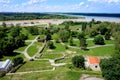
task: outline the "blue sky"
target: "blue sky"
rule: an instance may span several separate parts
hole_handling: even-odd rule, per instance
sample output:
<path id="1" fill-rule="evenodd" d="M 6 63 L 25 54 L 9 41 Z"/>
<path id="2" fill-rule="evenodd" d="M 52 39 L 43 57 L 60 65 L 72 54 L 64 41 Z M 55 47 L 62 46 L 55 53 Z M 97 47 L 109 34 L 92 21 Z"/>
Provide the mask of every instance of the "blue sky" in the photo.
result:
<path id="1" fill-rule="evenodd" d="M 0 0 L 0 12 L 86 12 L 93 13 L 91 12 L 98 13 L 120 13 L 120 0 Z"/>

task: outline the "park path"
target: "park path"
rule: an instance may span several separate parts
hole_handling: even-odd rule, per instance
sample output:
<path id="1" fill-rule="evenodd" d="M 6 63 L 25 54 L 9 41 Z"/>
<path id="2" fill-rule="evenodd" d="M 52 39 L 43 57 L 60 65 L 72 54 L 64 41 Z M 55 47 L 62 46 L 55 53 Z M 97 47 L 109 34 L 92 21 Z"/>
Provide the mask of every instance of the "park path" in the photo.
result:
<path id="1" fill-rule="evenodd" d="M 39 36 L 40 35 L 37 35 L 34 40 L 27 40 L 24 42 L 31 42 L 31 44 L 30 44 L 26 47 L 24 51 L 15 51 L 13 52 L 23 53 L 25 57 L 29 60 L 33 58 L 29 56 L 27 52 L 28 48 L 32 46 L 34 43 L 35 42 L 37 42 L 37 40 Z"/>
<path id="2" fill-rule="evenodd" d="M 87 47 L 89 49 L 101 47 L 109 46 L 113 46 L 115 44 L 108 44 L 104 45 L 98 45 Z M 80 47 L 73 46 L 67 45 L 69 47 L 72 48 L 80 49 Z M 62 45 L 66 45 L 65 43 L 61 42 Z"/>
<path id="3" fill-rule="evenodd" d="M 51 68 L 53 69 L 48 70 L 44 70 L 34 71 L 30 71 L 22 72 L 10 73 L 5 74 L 7 75 L 22 75 L 20 74 L 24 75 L 22 74 L 34 73 L 47 72 L 56 70 L 55 69 L 55 67 Z"/>
<path id="4" fill-rule="evenodd" d="M 30 60 L 32 57 L 29 56 L 27 52 L 28 48 L 32 46 L 34 43 L 35 42 L 36 42 L 39 36 L 40 35 L 36 36 L 37 37 L 33 40 L 32 40 L 31 44 L 29 44 L 23 52 L 23 54 L 24 54 L 26 58 Z"/>

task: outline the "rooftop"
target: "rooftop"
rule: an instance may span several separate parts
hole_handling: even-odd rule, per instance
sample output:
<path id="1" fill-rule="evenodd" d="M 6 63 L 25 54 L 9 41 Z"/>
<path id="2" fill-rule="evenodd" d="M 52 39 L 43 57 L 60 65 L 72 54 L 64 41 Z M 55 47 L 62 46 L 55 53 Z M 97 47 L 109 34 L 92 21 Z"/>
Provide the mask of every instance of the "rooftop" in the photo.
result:
<path id="1" fill-rule="evenodd" d="M 88 59 L 89 63 L 92 64 L 96 64 L 100 62 L 100 59 L 98 57 L 94 56 L 89 56 Z"/>

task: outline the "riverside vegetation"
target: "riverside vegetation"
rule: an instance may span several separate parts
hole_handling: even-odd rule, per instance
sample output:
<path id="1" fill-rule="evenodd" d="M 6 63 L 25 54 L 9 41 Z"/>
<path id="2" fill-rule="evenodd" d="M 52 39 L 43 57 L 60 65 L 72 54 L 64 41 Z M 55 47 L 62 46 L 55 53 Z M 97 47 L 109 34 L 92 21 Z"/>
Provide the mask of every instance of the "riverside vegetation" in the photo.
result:
<path id="1" fill-rule="evenodd" d="M 114 23 L 97 21 L 93 20 L 89 22 L 78 22 L 68 21 L 61 23 L 63 24 L 55 25 L 49 25 L 49 27 L 32 26 L 26 27 L 22 27 L 17 25 L 15 26 L 7 27 L 5 23 L 4 22 L 0 28 L 0 35 L 1 39 L 0 44 L 0 59 L 2 60 L 6 60 L 4 59 L 9 58 L 12 60 L 16 59 L 16 57 L 22 57 L 26 63 L 22 66 L 13 74 L 9 74 L 1 78 L 0 79 L 3 80 L 7 80 L 9 79 L 14 80 L 18 79 L 19 80 L 48 80 L 79 80 L 82 74 L 85 74 L 94 75 L 101 78 L 103 77 L 107 80 L 117 80 L 119 79 L 120 71 L 119 57 L 115 57 L 120 55 L 120 45 L 119 47 L 120 41 L 120 36 L 118 35 L 120 32 L 120 24 L 118 23 Z M 42 40 L 47 39 L 47 44 L 40 57 L 37 58 L 33 61 L 28 61 L 24 55 L 20 53 L 26 49 L 26 48 L 37 35 L 41 36 L 38 38 Z M 92 71 L 88 69 L 85 69 L 83 62 L 84 62 L 83 56 L 99 56 L 97 57 L 106 56 L 114 56 L 113 58 L 102 60 L 100 64 L 101 68 L 101 71 Z M 33 56 L 38 52 L 43 43 L 44 42 L 36 42 L 27 50 L 28 55 Z M 65 63 L 67 65 L 57 66 L 57 67 L 51 63 L 50 64 L 50 60 L 54 60 L 56 65 L 57 64 Z M 76 60 L 77 60 L 79 64 L 79 59 L 82 59 L 81 66 L 74 64 Z M 110 65 L 115 65 L 111 67 L 107 67 Z M 59 59 L 60 57 L 61 59 L 57 61 L 56 59 Z M 47 38 L 44 37 L 47 36 Z M 111 73 L 109 74 L 106 73 Z"/>

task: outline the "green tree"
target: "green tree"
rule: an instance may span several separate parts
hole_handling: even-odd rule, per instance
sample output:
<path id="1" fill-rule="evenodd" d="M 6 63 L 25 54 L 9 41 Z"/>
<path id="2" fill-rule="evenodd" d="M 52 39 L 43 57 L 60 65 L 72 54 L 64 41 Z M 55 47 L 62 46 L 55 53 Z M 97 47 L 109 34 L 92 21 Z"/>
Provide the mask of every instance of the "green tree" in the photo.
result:
<path id="1" fill-rule="evenodd" d="M 2 25 L 5 29 L 7 26 L 5 22 L 3 22 Z"/>
<path id="2" fill-rule="evenodd" d="M 83 38 L 81 39 L 80 40 L 80 46 L 82 50 L 86 50 L 87 49 L 87 45 L 86 40 L 87 39 Z"/>
<path id="3" fill-rule="evenodd" d="M 105 79 L 106 80 L 119 80 L 120 78 L 120 56 L 116 56 L 118 57 L 114 57 L 109 59 L 105 59 L 101 60 L 100 65 L 102 73 L 102 75 Z"/>
<path id="4" fill-rule="evenodd" d="M 117 33 L 116 31 L 115 38 L 115 54 L 116 56 L 120 56 L 120 31 L 118 31 Z"/>
<path id="5" fill-rule="evenodd" d="M 72 58 L 72 62 L 74 66 L 78 68 L 85 69 L 85 65 L 84 64 L 85 60 L 83 56 L 75 56 Z"/>
<path id="6" fill-rule="evenodd" d="M 104 34 L 108 31 L 107 27 L 101 26 L 103 27 L 99 27 L 99 32 L 100 30 L 101 35 L 106 35 Z"/>
<path id="7" fill-rule="evenodd" d="M 58 34 L 59 34 L 59 36 L 62 41 L 63 42 L 67 42 L 70 36 L 70 35 L 69 31 L 65 30 L 60 30 Z"/>
<path id="8" fill-rule="evenodd" d="M 13 63 L 15 67 L 16 66 L 23 63 L 23 61 L 24 61 L 22 57 L 16 57 L 13 59 Z"/>
<path id="9" fill-rule="evenodd" d="M 29 32 L 33 35 L 38 35 L 39 33 L 38 27 L 34 26 L 30 26 L 32 27 L 27 28 Z"/>
<path id="10" fill-rule="evenodd" d="M 70 46 L 71 46 L 75 45 L 73 43 L 73 38 L 70 36 L 69 42 Z"/>
<path id="11" fill-rule="evenodd" d="M 86 42 L 85 33 L 83 32 L 81 33 L 80 34 L 79 32 L 78 37 L 80 44 L 81 49 L 86 50 L 87 45 Z"/>
<path id="12" fill-rule="evenodd" d="M 87 23 L 85 22 L 83 23 L 82 24 L 82 31 L 85 31 L 87 26 Z"/>
<path id="13" fill-rule="evenodd" d="M 85 33 L 83 32 L 80 33 L 79 32 L 77 37 L 80 41 L 80 39 L 85 38 Z"/>
<path id="14" fill-rule="evenodd" d="M 96 36 L 93 41 L 94 43 L 100 45 L 104 45 L 105 43 L 104 42 L 104 38 L 101 36 Z"/>
<path id="15" fill-rule="evenodd" d="M 106 40 L 110 40 L 111 34 L 110 32 L 106 32 L 105 34 L 105 38 Z"/>
<path id="16" fill-rule="evenodd" d="M 65 26 L 65 30 L 69 30 L 69 25 L 67 23 Z"/>
<path id="17" fill-rule="evenodd" d="M 17 27 L 12 28 L 11 31 L 11 35 L 12 37 L 16 37 L 20 35 L 21 28 L 17 26 Z"/>
<path id="18" fill-rule="evenodd" d="M 49 48 L 50 49 L 54 49 L 55 47 L 52 41 L 48 41 L 47 44 L 47 45 Z"/>
<path id="19" fill-rule="evenodd" d="M 90 33 L 90 37 L 93 37 L 98 35 L 99 34 L 97 30 L 95 30 Z"/>
<path id="20" fill-rule="evenodd" d="M 46 41 L 51 40 L 51 38 L 52 38 L 50 33 L 46 35 L 46 40 L 48 40 Z"/>

